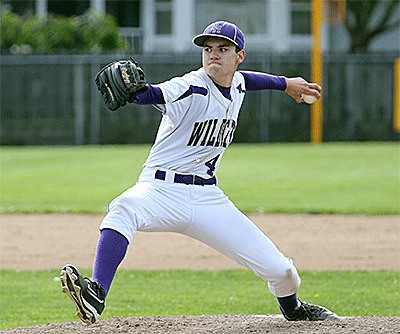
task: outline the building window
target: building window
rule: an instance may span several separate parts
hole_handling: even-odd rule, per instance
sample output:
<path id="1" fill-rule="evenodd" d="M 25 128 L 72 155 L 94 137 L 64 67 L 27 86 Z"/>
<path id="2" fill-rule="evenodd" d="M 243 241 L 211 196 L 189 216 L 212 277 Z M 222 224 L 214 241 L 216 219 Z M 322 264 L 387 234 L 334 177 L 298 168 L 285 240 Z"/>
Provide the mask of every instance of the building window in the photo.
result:
<path id="1" fill-rule="evenodd" d="M 140 27 L 140 0 L 126 0 L 122 1 L 110 0 L 106 0 L 106 12 L 114 17 L 117 21 L 118 27 Z"/>
<path id="2" fill-rule="evenodd" d="M 311 20 L 311 0 L 291 0 L 291 19 L 292 23 L 291 28 L 291 33 L 295 35 L 307 35 L 311 34 L 311 30 L 310 26 Z"/>
<path id="3" fill-rule="evenodd" d="M 155 30 L 157 35 L 168 35 L 172 33 L 172 1 L 170 0 L 156 0 L 155 4 L 156 18 L 156 28 Z"/>
<path id="4" fill-rule="evenodd" d="M 33 0 L 28 1 L 18 0 L 4 0 L 0 1 L 0 7 L 4 6 L 4 9 L 10 10 L 18 15 L 35 14 L 35 1 Z"/>
<path id="5" fill-rule="evenodd" d="M 53 13 L 58 15 L 69 16 L 81 15 L 90 8 L 90 1 L 88 0 L 48 0 L 47 9 L 49 13 Z"/>
<path id="6" fill-rule="evenodd" d="M 218 20 L 225 20 L 234 23 L 246 34 L 266 34 L 267 30 L 266 18 L 267 4 L 267 0 L 220 0 L 216 2 L 215 0 L 196 0 L 195 6 L 196 24 L 196 32 L 201 32 L 209 24 Z"/>

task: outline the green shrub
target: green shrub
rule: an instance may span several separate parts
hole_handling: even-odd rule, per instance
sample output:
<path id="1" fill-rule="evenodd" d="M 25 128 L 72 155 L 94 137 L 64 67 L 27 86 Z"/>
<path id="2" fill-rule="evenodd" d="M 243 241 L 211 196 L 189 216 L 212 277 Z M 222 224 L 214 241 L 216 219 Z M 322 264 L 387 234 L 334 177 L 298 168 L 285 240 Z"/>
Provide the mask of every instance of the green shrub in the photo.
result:
<path id="1" fill-rule="evenodd" d="M 45 21 L 36 16 L 26 20 L 22 20 L 21 27 L 20 39 L 13 44 L 16 45 L 27 45 L 30 47 L 30 51 L 37 50 L 35 51 L 43 50 L 46 43 L 45 36 L 43 33 L 39 33 L 44 29 Z"/>
<path id="2" fill-rule="evenodd" d="M 22 27 L 22 22 L 23 22 L 21 17 L 11 12 L 1 13 L 0 28 L 0 47 L 2 51 L 10 49 L 12 45 L 21 43 Z"/>
<path id="3" fill-rule="evenodd" d="M 47 41 L 45 50 L 48 50 L 49 53 L 56 52 L 57 50 L 74 49 L 74 39 L 73 37 L 75 28 L 71 20 L 63 17 L 54 18 L 56 17 L 50 17 L 48 20 L 44 30 L 45 32 L 45 41 Z"/>
<path id="4" fill-rule="evenodd" d="M 118 36 L 118 27 L 114 18 L 111 15 L 101 16 L 93 12 L 89 11 L 83 15 L 75 18 L 76 32 L 75 36 L 77 45 L 81 45 L 85 49 L 92 52 L 102 51 L 121 50 L 125 49 L 124 41 Z"/>
<path id="5" fill-rule="evenodd" d="M 26 54 L 85 53 L 104 53 L 112 51 L 127 51 L 124 40 L 118 34 L 119 28 L 114 17 L 107 15 L 102 16 L 91 11 L 88 11 L 81 16 L 73 17 L 58 16 L 49 14 L 44 18 L 40 18 L 36 16 L 21 17 L 11 12 L 6 12 L 0 13 L 0 52 L 3 54 Z"/>

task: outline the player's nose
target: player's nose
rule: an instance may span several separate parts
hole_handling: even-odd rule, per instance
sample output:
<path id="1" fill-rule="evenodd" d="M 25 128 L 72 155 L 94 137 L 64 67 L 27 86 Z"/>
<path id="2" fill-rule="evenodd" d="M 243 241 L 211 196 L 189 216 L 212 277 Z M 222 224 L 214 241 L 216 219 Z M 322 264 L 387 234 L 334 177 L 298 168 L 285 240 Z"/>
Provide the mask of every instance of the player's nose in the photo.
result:
<path id="1" fill-rule="evenodd" d="M 212 50 L 211 50 L 210 54 L 210 58 L 213 59 L 219 58 L 219 55 L 218 50 L 214 49 Z"/>

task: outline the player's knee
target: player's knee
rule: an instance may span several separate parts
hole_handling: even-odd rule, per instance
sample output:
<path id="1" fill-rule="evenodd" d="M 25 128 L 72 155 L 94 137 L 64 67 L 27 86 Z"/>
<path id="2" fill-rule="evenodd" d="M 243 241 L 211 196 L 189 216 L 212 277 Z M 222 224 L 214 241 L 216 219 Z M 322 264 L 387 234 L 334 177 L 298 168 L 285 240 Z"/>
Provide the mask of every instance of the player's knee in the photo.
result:
<path id="1" fill-rule="evenodd" d="M 120 214 L 125 215 L 130 211 L 128 210 L 129 204 L 129 200 L 128 198 L 123 196 L 124 195 L 121 195 L 117 197 L 110 203 L 108 210 L 109 214 L 110 213 L 116 212 Z"/>
<path id="2" fill-rule="evenodd" d="M 301 280 L 299 275 L 295 267 L 294 267 L 292 263 L 289 267 L 284 268 L 280 271 L 277 272 L 277 275 L 273 281 L 268 282 L 269 289 L 274 296 L 278 297 L 291 295 L 297 292 L 300 288 Z"/>
<path id="3" fill-rule="evenodd" d="M 293 265 L 293 267 L 287 270 L 287 275 L 286 275 L 289 286 L 290 284 L 291 289 L 296 291 L 300 288 L 301 280 L 301 279 L 295 267 Z"/>
<path id="4" fill-rule="evenodd" d="M 103 221 L 103 226 L 110 227 L 123 234 L 129 236 L 129 242 L 133 237 L 133 236 L 138 229 L 139 224 L 140 221 L 131 199 L 122 195 L 113 200 L 110 204 L 108 212 L 106 216 Z"/>

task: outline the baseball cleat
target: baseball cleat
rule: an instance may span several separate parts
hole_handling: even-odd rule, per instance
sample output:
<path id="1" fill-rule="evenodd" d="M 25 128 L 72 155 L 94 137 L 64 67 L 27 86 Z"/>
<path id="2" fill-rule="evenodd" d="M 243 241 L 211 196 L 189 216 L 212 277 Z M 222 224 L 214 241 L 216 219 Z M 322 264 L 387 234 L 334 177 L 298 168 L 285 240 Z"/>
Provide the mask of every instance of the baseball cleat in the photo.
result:
<path id="1" fill-rule="evenodd" d="M 333 312 L 324 307 L 317 305 L 310 304 L 300 300 L 298 301 L 302 304 L 294 311 L 289 315 L 285 315 L 282 310 L 281 310 L 286 320 L 291 321 L 341 321 L 340 317 Z"/>
<path id="2" fill-rule="evenodd" d="M 93 282 L 88 278 L 83 278 L 76 268 L 72 265 L 68 264 L 62 268 L 60 275 L 62 286 L 62 292 L 67 294 L 74 303 L 77 310 L 77 315 L 85 324 L 90 325 L 95 323 L 105 307 L 105 299 L 104 290 L 99 283 Z"/>

